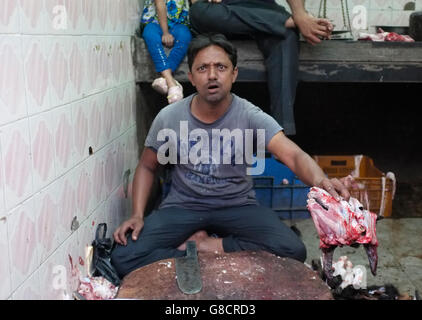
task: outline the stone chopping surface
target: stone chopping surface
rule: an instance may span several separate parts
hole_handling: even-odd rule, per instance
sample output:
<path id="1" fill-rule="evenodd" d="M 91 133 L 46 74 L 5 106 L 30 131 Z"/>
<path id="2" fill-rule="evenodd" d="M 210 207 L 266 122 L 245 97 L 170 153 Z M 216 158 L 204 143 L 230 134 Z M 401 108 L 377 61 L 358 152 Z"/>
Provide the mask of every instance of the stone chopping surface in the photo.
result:
<path id="1" fill-rule="evenodd" d="M 192 295 L 188 295 L 181 292 L 177 284 L 174 258 L 159 261 L 133 271 L 124 278 L 117 297 L 123 299 L 168 300 L 224 300 L 228 299 L 237 300 L 329 300 L 333 298 L 329 287 L 319 278 L 317 274 L 305 265 L 295 260 L 288 258 L 282 258 L 266 252 L 249 252 L 243 251 L 239 252 L 221 254 L 203 253 L 198 254 L 203 287 L 201 292 Z"/>

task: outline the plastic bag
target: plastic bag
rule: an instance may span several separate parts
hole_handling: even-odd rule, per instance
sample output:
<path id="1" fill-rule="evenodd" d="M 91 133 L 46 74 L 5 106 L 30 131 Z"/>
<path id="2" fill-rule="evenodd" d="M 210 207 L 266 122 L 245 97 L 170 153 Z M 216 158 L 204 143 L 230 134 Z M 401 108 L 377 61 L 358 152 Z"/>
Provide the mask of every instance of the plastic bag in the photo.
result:
<path id="1" fill-rule="evenodd" d="M 119 286 L 121 282 L 119 276 L 114 268 L 111 263 L 111 254 L 113 247 L 113 241 L 109 238 L 105 238 L 107 227 L 106 223 L 100 223 L 97 227 L 95 240 L 92 242 L 93 250 L 93 267 L 94 271 L 93 276 L 102 276 L 116 286 Z"/>

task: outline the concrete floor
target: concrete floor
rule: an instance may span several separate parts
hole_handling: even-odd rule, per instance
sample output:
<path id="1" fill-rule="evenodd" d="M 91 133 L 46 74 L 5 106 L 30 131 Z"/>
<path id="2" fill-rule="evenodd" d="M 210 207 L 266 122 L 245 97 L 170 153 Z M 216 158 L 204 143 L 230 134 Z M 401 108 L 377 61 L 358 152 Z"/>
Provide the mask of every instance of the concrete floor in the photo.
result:
<path id="1" fill-rule="evenodd" d="M 370 271 L 367 257 L 364 249 L 362 246 L 356 249 L 349 247 L 337 248 L 334 253 L 334 257 L 333 262 L 337 261 L 340 256 L 346 255 L 354 266 L 359 265 L 365 266 L 367 271 L 367 286 L 375 285 L 380 286 L 387 284 L 392 284 L 398 289 L 400 294 L 407 294 L 415 297 L 415 289 L 422 293 L 422 218 L 407 218 L 395 219 L 387 218 L 377 222 L 377 235 L 379 244 L 378 249 L 378 263 L 377 274 L 374 278 Z M 286 225 L 290 225 L 294 224 L 300 231 L 302 235 L 302 239 L 307 247 L 307 258 L 306 263 L 311 264 L 312 259 L 318 259 L 321 255 L 319 248 L 319 238 L 312 219 L 306 219 L 302 220 L 285 220 Z"/>

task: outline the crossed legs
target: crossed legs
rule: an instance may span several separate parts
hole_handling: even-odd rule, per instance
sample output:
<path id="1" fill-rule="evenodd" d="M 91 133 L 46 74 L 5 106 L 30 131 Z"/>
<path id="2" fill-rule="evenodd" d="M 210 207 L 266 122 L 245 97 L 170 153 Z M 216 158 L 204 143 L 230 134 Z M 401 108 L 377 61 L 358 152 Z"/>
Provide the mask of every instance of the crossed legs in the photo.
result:
<path id="1" fill-rule="evenodd" d="M 303 243 L 292 230 L 285 225 L 270 208 L 252 205 L 209 211 L 195 211 L 172 207 L 155 211 L 145 219 L 145 225 L 137 240 L 133 242 L 129 236 L 127 246 L 117 246 L 112 253 L 112 263 L 121 277 L 138 268 L 156 261 L 185 255 L 185 242 L 189 239 L 195 241 L 199 252 L 216 252 L 255 251 L 264 250 L 279 256 L 288 257 L 304 262 L 306 258 L 306 249 Z M 219 238 L 211 237 L 207 234 L 216 233 Z"/>

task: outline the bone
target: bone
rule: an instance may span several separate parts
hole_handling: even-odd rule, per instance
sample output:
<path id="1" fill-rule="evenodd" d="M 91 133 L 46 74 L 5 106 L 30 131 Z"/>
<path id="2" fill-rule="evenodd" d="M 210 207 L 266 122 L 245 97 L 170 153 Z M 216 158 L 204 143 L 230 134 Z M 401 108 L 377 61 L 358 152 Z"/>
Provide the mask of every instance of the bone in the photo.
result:
<path id="1" fill-rule="evenodd" d="M 321 248 L 323 256 L 322 261 L 323 259 L 323 272 L 327 279 L 326 278 L 327 283 L 330 287 L 334 287 L 333 280 L 333 272 L 332 263 L 333 259 L 334 251 L 336 248 L 336 246 L 330 246 L 332 247 L 325 248 Z"/>
<path id="2" fill-rule="evenodd" d="M 378 261 L 377 246 L 369 244 L 365 244 L 364 247 L 368 257 L 371 272 L 375 277 L 376 273 L 377 265 Z"/>

